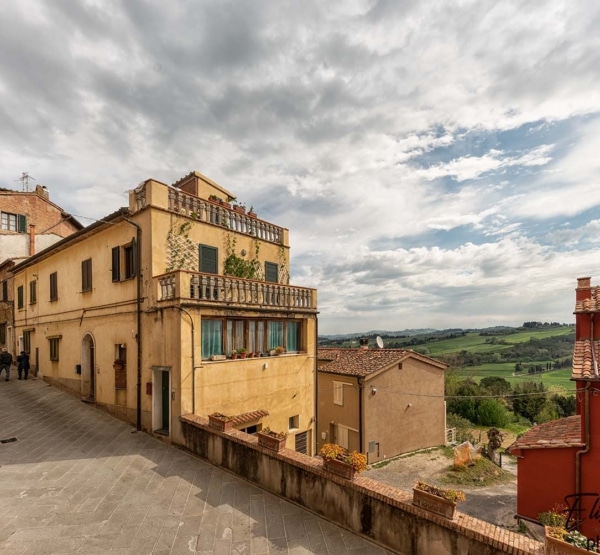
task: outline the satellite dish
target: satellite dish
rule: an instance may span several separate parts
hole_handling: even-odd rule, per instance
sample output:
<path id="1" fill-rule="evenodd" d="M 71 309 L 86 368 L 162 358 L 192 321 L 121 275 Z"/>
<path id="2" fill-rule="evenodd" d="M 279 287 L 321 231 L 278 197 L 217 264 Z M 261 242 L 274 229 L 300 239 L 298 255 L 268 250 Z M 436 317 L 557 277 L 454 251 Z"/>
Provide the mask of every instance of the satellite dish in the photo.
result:
<path id="1" fill-rule="evenodd" d="M 376 339 L 376 343 L 377 345 L 380 349 L 384 347 L 384 344 L 382 338 L 379 336 L 377 336 Z"/>

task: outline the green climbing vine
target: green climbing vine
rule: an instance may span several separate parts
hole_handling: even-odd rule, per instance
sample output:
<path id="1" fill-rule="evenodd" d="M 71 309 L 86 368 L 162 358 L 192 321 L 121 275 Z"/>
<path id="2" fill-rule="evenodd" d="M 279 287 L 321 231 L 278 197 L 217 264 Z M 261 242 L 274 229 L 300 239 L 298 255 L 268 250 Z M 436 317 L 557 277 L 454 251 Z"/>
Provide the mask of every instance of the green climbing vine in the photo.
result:
<path id="1" fill-rule="evenodd" d="M 228 232 L 225 238 L 225 251 L 226 257 L 224 263 L 224 275 L 248 279 L 252 279 L 257 280 L 261 279 L 262 270 L 259 258 L 260 244 L 255 236 L 253 240 L 254 252 L 252 258 L 246 259 L 236 253 L 237 238 Z"/>
<path id="2" fill-rule="evenodd" d="M 198 258 L 197 247 L 189 237 L 189 232 L 191 228 L 191 222 L 177 222 L 172 225 L 167 237 L 167 251 L 168 261 L 166 271 L 168 272 L 181 269 L 195 271 L 198 266 Z"/>

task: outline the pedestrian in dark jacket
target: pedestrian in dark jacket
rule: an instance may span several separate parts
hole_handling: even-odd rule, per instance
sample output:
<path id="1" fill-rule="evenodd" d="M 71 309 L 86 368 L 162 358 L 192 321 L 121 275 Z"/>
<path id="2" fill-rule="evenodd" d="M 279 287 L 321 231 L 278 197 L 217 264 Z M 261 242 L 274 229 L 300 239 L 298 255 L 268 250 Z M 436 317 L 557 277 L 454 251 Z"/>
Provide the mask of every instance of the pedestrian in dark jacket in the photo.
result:
<path id="1" fill-rule="evenodd" d="M 25 351 L 21 351 L 20 355 L 17 357 L 18 369 L 17 367 L 18 375 L 18 379 L 21 380 L 23 375 L 23 379 L 28 380 L 28 373 L 30 368 L 30 364 L 29 355 Z"/>
<path id="2" fill-rule="evenodd" d="M 10 375 L 10 370 L 13 358 L 11 354 L 10 354 L 5 346 L 0 353 L 0 377 L 2 373 L 2 369 L 6 371 L 6 376 L 5 381 L 9 381 Z"/>

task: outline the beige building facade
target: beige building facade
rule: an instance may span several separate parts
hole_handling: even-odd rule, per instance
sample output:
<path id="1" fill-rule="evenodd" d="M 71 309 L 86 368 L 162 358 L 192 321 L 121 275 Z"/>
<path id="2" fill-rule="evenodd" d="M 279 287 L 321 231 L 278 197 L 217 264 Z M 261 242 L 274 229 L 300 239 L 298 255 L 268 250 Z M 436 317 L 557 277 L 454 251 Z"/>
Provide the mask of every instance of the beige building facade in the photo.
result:
<path id="1" fill-rule="evenodd" d="M 444 388 L 444 373 L 446 364 L 409 350 L 354 348 L 350 349 L 328 348 L 318 348 L 318 380 L 317 449 L 325 443 L 336 443 L 349 449 L 366 453 L 370 464 L 404 453 L 445 444 L 446 430 Z"/>
<path id="2" fill-rule="evenodd" d="M 39 359 L 39 373 L 46 379 L 142 428 L 182 442 L 179 415 L 221 413 L 233 417 L 236 428 L 253 433 L 264 427 L 288 432 L 287 447 L 312 454 L 314 447 L 317 300 L 315 290 L 289 284 L 289 231 L 259 218 L 234 202 L 235 195 L 195 171 L 171 186 L 151 179 L 130 192 L 128 205 L 14 267 L 15 285 L 27 292 L 36 282 L 37 301 L 26 300 L 15 316 L 15 328 L 33 358 Z"/>

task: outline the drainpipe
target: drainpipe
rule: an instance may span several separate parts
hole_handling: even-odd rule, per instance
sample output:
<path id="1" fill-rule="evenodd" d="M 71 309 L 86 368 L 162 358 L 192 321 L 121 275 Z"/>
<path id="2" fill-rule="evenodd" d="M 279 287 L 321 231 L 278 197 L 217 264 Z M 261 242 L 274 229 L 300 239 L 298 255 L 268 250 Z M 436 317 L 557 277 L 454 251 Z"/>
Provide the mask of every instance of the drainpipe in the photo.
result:
<path id="1" fill-rule="evenodd" d="M 142 345 L 141 322 L 141 299 L 142 301 L 141 263 L 142 231 L 140 226 L 129 218 L 123 216 L 124 220 L 136 228 L 136 238 L 137 242 L 136 257 L 136 277 L 137 299 L 136 307 L 137 327 L 137 332 L 136 336 L 137 342 L 137 382 L 136 387 L 137 395 L 136 418 L 136 430 L 142 431 L 141 418 L 141 385 Z"/>
<path id="2" fill-rule="evenodd" d="M 365 383 L 363 378 L 358 378 L 358 382 L 359 408 L 359 446 L 360 452 L 364 453 L 368 451 L 363 447 L 363 432 L 364 426 L 363 403 L 364 387 Z"/>
<path id="3" fill-rule="evenodd" d="M 590 450 L 590 391 L 591 383 L 587 382 L 585 385 L 584 410 L 585 426 L 585 447 L 581 450 L 577 451 L 576 456 L 575 479 L 575 494 L 581 494 L 581 459 L 582 455 L 587 454 Z M 598 364 L 594 347 L 594 315 L 592 312 L 591 317 L 591 347 L 593 364 L 594 376 L 598 377 Z"/>
<path id="4" fill-rule="evenodd" d="M 318 385 L 319 381 L 318 366 L 318 319 L 315 315 L 315 335 L 314 339 L 315 343 L 314 370 L 314 377 L 315 383 L 313 395 L 314 399 L 315 410 L 314 437 L 313 453 L 316 454 L 317 452 L 317 448 L 320 438 L 317 437 L 319 431 L 318 422 L 319 424 L 318 409 L 318 394 L 319 390 Z"/>

